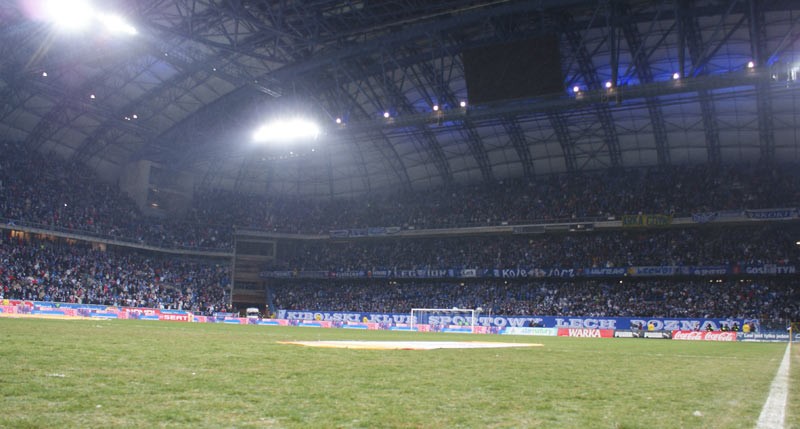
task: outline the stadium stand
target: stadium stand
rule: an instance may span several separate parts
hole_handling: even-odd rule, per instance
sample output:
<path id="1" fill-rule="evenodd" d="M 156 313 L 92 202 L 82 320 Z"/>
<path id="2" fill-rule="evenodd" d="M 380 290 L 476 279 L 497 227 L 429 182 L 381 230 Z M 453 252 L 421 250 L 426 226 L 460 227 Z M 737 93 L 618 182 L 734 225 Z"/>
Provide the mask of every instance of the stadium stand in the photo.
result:
<path id="1" fill-rule="evenodd" d="M 308 201 L 283 197 L 258 197 L 217 190 L 196 193 L 192 207 L 182 219 L 147 218 L 115 186 L 104 183 L 81 166 L 31 152 L 13 143 L 3 143 L 0 164 L 0 209 L 9 232 L 17 225 L 33 225 L 46 231 L 74 233 L 85 241 L 34 238 L 19 239 L 7 231 L 3 236 L 0 275 L 3 298 L 9 298 L 189 309 L 202 313 L 231 310 L 231 259 L 135 249 L 116 244 L 103 251 L 92 239 L 103 238 L 166 249 L 231 249 L 234 229 L 245 228 L 270 232 L 311 233 L 326 237 L 331 230 L 387 225 L 419 229 L 617 218 L 626 214 L 661 214 L 687 217 L 697 212 L 791 206 L 798 202 L 798 176 L 790 169 L 724 168 L 711 172 L 701 167 L 673 167 L 665 169 L 548 177 L 534 183 L 519 181 L 355 200 Z M 800 265 L 800 226 L 795 222 L 755 222 L 735 226 L 699 223 L 683 227 L 521 235 L 468 235 L 459 232 L 447 237 L 301 240 L 283 237 L 278 240 L 277 255 L 263 269 L 291 271 L 353 271 L 357 270 L 546 267 L 564 268 L 757 264 Z M 790 278 L 727 277 L 711 283 L 706 279 L 666 279 L 540 281 L 483 279 L 464 282 L 410 281 L 275 280 L 269 283 L 275 306 L 294 309 L 406 312 L 410 307 L 482 306 L 498 314 L 599 315 L 627 315 L 644 312 L 653 315 L 761 317 L 766 320 L 800 319 L 797 291 Z"/>

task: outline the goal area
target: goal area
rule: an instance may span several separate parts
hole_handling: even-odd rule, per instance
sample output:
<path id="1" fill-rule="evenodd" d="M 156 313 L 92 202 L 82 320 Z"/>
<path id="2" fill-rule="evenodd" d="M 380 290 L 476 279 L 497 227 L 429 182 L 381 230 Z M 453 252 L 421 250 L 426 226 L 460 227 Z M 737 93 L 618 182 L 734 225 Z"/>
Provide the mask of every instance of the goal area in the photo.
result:
<path id="1" fill-rule="evenodd" d="M 439 331 L 452 326 L 467 328 L 473 333 L 477 323 L 477 319 L 480 309 L 453 308 L 448 309 L 444 308 L 412 308 L 410 316 L 410 330 L 420 330 L 420 327 L 425 326 L 425 330 Z"/>

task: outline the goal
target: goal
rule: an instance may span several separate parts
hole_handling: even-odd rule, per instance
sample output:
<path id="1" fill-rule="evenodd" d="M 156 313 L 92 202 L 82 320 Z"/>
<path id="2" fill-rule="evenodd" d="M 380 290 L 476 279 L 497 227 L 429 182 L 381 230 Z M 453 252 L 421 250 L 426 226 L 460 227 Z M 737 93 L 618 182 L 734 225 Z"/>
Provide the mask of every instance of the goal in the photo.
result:
<path id="1" fill-rule="evenodd" d="M 410 330 L 418 330 L 420 325 L 427 325 L 433 330 L 439 330 L 451 326 L 455 326 L 468 327 L 471 332 L 474 332 L 477 319 L 480 309 L 472 309 L 458 308 L 454 307 L 449 309 L 441 308 L 412 308 L 410 316 Z"/>

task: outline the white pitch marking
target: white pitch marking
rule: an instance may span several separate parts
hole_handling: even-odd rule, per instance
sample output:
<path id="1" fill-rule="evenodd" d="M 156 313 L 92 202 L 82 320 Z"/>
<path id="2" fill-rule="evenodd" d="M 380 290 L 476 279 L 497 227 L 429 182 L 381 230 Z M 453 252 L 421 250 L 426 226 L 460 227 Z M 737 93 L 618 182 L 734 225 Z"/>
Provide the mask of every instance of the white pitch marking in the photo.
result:
<path id="1" fill-rule="evenodd" d="M 756 429 L 784 429 L 785 412 L 788 396 L 789 375 L 791 351 L 791 341 L 787 346 L 784 356 L 779 367 L 776 375 L 772 382 L 767 400 L 763 407 L 757 423 Z"/>

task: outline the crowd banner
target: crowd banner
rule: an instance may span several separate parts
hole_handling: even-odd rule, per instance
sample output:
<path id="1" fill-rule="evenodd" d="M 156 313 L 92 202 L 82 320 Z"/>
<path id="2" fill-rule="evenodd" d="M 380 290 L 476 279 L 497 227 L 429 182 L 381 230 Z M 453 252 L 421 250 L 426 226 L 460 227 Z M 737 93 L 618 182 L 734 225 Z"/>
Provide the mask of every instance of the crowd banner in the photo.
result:
<path id="1" fill-rule="evenodd" d="M 769 264 L 759 264 L 755 265 L 735 265 L 732 269 L 733 274 L 762 275 L 793 275 L 797 273 L 797 269 L 795 265 Z"/>
<path id="2" fill-rule="evenodd" d="M 349 237 L 349 230 L 343 229 L 341 230 L 333 230 L 329 231 L 329 236 L 332 238 L 345 238 Z"/>
<path id="3" fill-rule="evenodd" d="M 622 226 L 629 227 L 665 226 L 672 224 L 672 216 L 660 214 L 641 214 L 637 215 L 623 215 L 621 218 L 622 222 Z"/>
<path id="4" fill-rule="evenodd" d="M 736 275 L 793 275 L 798 273 L 796 265 L 776 264 L 751 264 L 747 265 L 670 266 L 645 266 L 566 268 L 530 268 L 526 267 L 510 268 L 479 268 L 397 269 L 349 270 L 327 271 L 264 271 L 260 273 L 260 278 L 287 279 L 364 279 L 368 278 L 427 279 L 471 278 L 495 278 L 506 279 L 581 278 L 604 277 L 618 278 L 625 277 L 657 277 L 680 276 L 705 277 Z"/>
<path id="5" fill-rule="evenodd" d="M 780 209 L 771 209 L 749 210 L 745 210 L 745 215 L 747 218 L 759 220 L 793 219 L 798 217 L 798 208 L 782 208 Z"/>
<path id="6" fill-rule="evenodd" d="M 719 214 L 718 212 L 708 212 L 704 213 L 696 213 L 691 215 L 692 221 L 696 223 L 707 223 L 715 221 L 718 218 Z"/>
<path id="7" fill-rule="evenodd" d="M 671 276 L 680 275 L 682 267 L 676 266 L 632 266 L 628 268 L 628 274 L 631 276 Z"/>
<path id="8" fill-rule="evenodd" d="M 628 274 L 628 267 L 593 267 L 591 268 L 585 268 L 581 270 L 580 275 L 584 277 L 620 277 L 624 276 Z"/>

